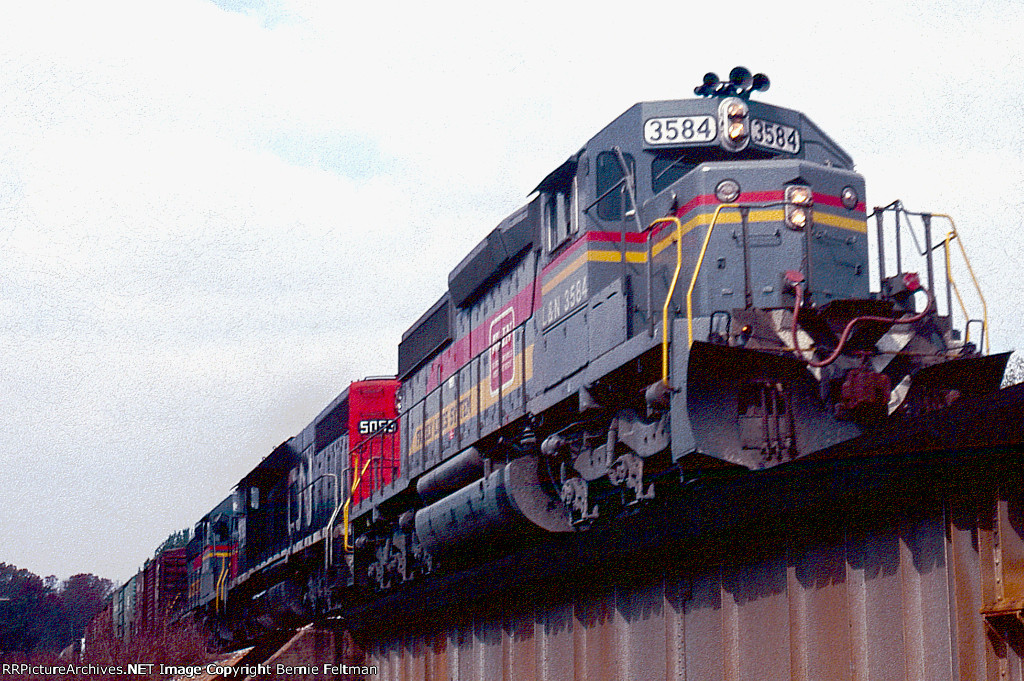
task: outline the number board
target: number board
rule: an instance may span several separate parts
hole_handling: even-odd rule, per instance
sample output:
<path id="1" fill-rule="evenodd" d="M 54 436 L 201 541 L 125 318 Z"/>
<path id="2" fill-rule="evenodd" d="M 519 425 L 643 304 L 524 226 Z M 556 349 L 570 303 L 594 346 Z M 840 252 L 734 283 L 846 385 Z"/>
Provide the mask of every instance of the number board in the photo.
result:
<path id="1" fill-rule="evenodd" d="M 794 154 L 800 151 L 800 134 L 796 128 L 754 118 L 751 122 L 751 141 L 756 145 Z"/>
<path id="2" fill-rule="evenodd" d="M 695 116 L 663 117 L 648 119 L 644 125 L 644 138 L 646 143 L 652 145 L 678 145 L 707 143 L 714 140 L 717 135 L 717 124 L 715 118 L 709 115 L 699 115 Z"/>

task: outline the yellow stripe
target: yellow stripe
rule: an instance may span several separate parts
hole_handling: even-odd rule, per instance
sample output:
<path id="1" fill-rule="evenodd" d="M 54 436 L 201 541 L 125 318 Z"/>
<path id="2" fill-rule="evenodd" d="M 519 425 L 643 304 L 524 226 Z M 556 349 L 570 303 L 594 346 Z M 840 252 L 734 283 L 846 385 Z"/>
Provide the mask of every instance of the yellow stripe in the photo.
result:
<path id="1" fill-rule="evenodd" d="M 591 250 L 585 250 L 582 254 L 548 281 L 542 285 L 542 294 L 547 294 L 575 272 L 586 262 L 621 262 L 621 251 Z M 626 251 L 626 261 L 632 263 L 646 263 L 646 253 L 642 251 Z"/>
<path id="2" fill-rule="evenodd" d="M 614 263 L 621 262 L 621 251 L 610 251 L 592 250 L 588 252 L 588 261 L 593 262 L 599 262 Z M 642 263 L 646 262 L 646 251 L 630 251 L 626 250 L 626 261 L 632 263 Z"/>
<path id="3" fill-rule="evenodd" d="M 784 211 L 780 209 L 750 210 L 748 224 L 768 222 L 778 222 L 784 220 Z M 705 212 L 695 216 L 682 225 L 681 233 L 685 235 L 696 227 L 710 224 L 713 214 L 712 212 Z M 719 218 L 718 224 L 738 224 L 742 221 L 739 211 L 722 212 Z M 675 237 L 674 230 L 664 239 L 656 244 L 652 250 L 653 255 L 657 255 L 672 244 Z"/>
<path id="4" fill-rule="evenodd" d="M 460 402 L 469 396 L 469 404 L 462 409 L 461 422 L 478 416 L 476 405 L 476 391 L 480 391 L 481 405 L 481 410 L 485 410 L 497 404 L 498 399 L 497 395 L 492 395 L 490 389 L 490 377 L 489 372 L 471 389 L 459 396 Z M 411 438 L 409 456 L 415 455 L 437 440 L 450 430 L 451 423 L 437 427 L 441 420 L 439 414 L 435 413 L 426 418 L 428 432 L 425 439 L 422 425 L 416 428 Z M 501 390 L 501 395 L 505 396 L 522 387 L 522 380 L 520 376 L 519 363 L 522 357 L 522 353 L 515 353 L 516 376 L 513 382 Z M 527 380 L 531 380 L 533 373 L 532 368 L 534 345 L 530 344 L 526 349 L 526 374 Z M 443 408 L 444 412 L 452 413 L 455 409 L 456 401 L 450 401 Z"/>
<path id="5" fill-rule="evenodd" d="M 547 294 L 582 266 L 586 262 L 621 262 L 621 251 L 601 250 L 587 250 L 542 286 L 542 294 Z M 749 211 L 749 224 L 768 222 L 781 222 L 784 218 L 784 211 L 780 209 L 758 209 Z M 682 225 L 681 233 L 685 235 L 696 227 L 711 224 L 712 212 L 703 212 L 693 217 Z M 626 250 L 626 262 L 637 264 L 646 262 L 646 251 Z M 653 255 L 657 255 L 672 244 L 675 234 L 673 230 L 665 239 L 656 243 L 652 250 Z M 739 212 L 722 213 L 719 219 L 719 224 L 739 224 L 741 220 Z"/>
<path id="6" fill-rule="evenodd" d="M 582 266 L 588 257 L 588 251 L 584 248 L 584 252 L 579 255 L 576 259 L 569 264 L 560 272 L 542 286 L 542 293 L 546 294 Z"/>
<path id="7" fill-rule="evenodd" d="M 525 372 L 526 373 L 525 380 L 528 381 L 533 379 L 533 362 L 534 344 L 531 344 L 526 347 Z"/>
<path id="8" fill-rule="evenodd" d="M 614 263 L 621 262 L 621 252 L 605 250 L 587 250 L 571 263 L 548 281 L 542 285 L 542 294 L 546 295 L 579 269 L 586 262 L 593 262 Z M 645 251 L 626 250 L 626 262 L 638 264 L 646 263 L 647 258 Z"/>
<path id="9" fill-rule="evenodd" d="M 823 212 L 813 211 L 813 220 L 815 223 L 828 225 L 865 234 L 867 233 L 867 228 L 866 221 L 846 218 Z"/>
<path id="10" fill-rule="evenodd" d="M 596 251 L 589 251 L 587 260 L 590 262 L 621 262 L 620 252 L 616 251 Z"/>
<path id="11" fill-rule="evenodd" d="M 680 231 L 682 235 L 686 234 L 699 224 L 706 224 L 710 222 L 710 215 L 698 215 L 683 224 Z M 661 253 L 664 249 L 669 247 L 675 241 L 675 232 L 670 230 L 668 236 L 660 242 L 656 243 L 652 249 L 652 256 L 656 256 Z"/>

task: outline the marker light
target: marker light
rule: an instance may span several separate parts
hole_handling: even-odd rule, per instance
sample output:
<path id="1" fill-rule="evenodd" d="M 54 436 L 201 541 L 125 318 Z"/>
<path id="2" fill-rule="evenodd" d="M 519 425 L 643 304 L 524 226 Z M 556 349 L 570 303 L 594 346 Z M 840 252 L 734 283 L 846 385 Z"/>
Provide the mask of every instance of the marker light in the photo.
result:
<path id="1" fill-rule="evenodd" d="M 857 206 L 859 199 L 856 189 L 851 186 L 847 186 L 843 188 L 840 196 L 843 206 L 851 210 Z"/>
<path id="2" fill-rule="evenodd" d="M 791 185 L 786 188 L 786 202 L 801 206 L 809 206 L 813 205 L 813 195 L 809 187 L 800 185 Z"/>
<path id="3" fill-rule="evenodd" d="M 747 113 L 746 105 L 741 102 L 731 102 L 727 108 L 727 115 L 730 119 L 743 118 Z"/>
<path id="4" fill-rule="evenodd" d="M 729 179 L 725 179 L 718 183 L 715 190 L 716 196 L 721 203 L 731 203 L 736 201 L 740 194 L 740 186 L 735 180 Z"/>

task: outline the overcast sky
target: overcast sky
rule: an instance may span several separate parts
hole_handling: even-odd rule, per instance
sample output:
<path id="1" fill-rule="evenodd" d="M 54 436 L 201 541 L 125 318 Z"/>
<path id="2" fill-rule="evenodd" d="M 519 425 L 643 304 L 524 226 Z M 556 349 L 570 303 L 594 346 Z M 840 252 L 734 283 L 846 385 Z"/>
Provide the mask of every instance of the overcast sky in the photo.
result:
<path id="1" fill-rule="evenodd" d="M 989 300 L 994 351 L 1022 347 L 1020 258 L 1023 173 L 1024 5 L 1018 2 L 819 3 L 796 6 L 758 2 L 523 3 L 231 1 L 5 2 L 0 36 L 0 560 L 62 579 L 81 571 L 125 581 L 169 533 L 191 525 L 277 444 L 296 433 L 353 379 L 394 372 L 400 334 L 443 292 L 448 271 L 548 173 L 609 121 L 638 100 L 686 98 L 707 69 L 725 74 L 737 63 L 768 74 L 773 86 L 760 99 L 804 111 L 850 152 L 867 179 L 869 207 L 902 198 L 911 209 L 953 213 Z"/>

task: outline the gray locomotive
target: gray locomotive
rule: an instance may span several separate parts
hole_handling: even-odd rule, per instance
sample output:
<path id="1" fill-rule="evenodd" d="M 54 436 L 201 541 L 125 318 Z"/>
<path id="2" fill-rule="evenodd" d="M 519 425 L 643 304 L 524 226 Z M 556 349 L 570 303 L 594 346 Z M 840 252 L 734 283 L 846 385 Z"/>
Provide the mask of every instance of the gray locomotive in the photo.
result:
<path id="1" fill-rule="evenodd" d="M 945 422 L 963 424 L 953 440 L 971 428 L 956 410 L 998 390 L 1009 354 L 984 355 L 968 332 L 987 323 L 964 314 L 966 329 L 954 329 L 949 256 L 955 228 L 940 242 L 931 238 L 932 216 L 922 214 L 926 282 L 904 268 L 904 253 L 885 258 L 885 216 L 897 217 L 897 240 L 908 216 L 898 203 L 874 211 L 878 262 L 870 264 L 864 181 L 846 152 L 800 112 L 749 100 L 752 92 L 767 89 L 768 79 L 737 67 L 726 82 L 709 73 L 693 99 L 635 104 L 540 182 L 528 203 L 500 223 L 449 273 L 447 290 L 401 338 L 397 376 L 355 382 L 308 426 L 265 458 L 199 526 L 190 548 L 191 602 L 234 629 L 277 626 L 281 621 L 344 611 L 398 585 L 488 559 L 551 535 L 582 531 L 672 495 L 705 471 L 764 469 L 844 448 L 921 447 L 914 424 L 939 412 Z M 945 285 L 940 287 L 933 252 L 945 245 Z M 945 290 L 945 315 L 935 303 Z"/>
<path id="2" fill-rule="evenodd" d="M 849 155 L 801 112 L 749 100 L 752 92 L 767 89 L 768 79 L 739 67 L 723 82 L 709 73 L 692 100 L 639 103 L 623 113 L 539 183 L 529 203 L 503 221 L 448 275 L 448 291 L 404 334 L 399 350 L 401 458 L 391 477 L 355 508 L 353 531 L 367 549 L 368 571 L 383 588 L 445 561 L 453 563 L 480 547 L 537 533 L 574 531 L 655 497 L 660 484 L 674 485 L 691 470 L 727 464 L 758 470 L 798 459 L 871 431 L 902 428 L 907 419 L 998 389 L 1008 355 L 984 356 L 935 310 L 936 284 L 928 215 L 927 287 L 898 260 L 896 273 L 887 277 L 884 250 L 879 260 L 880 292 L 871 292 L 865 186 Z M 885 209 L 876 210 L 879 237 Z"/>

